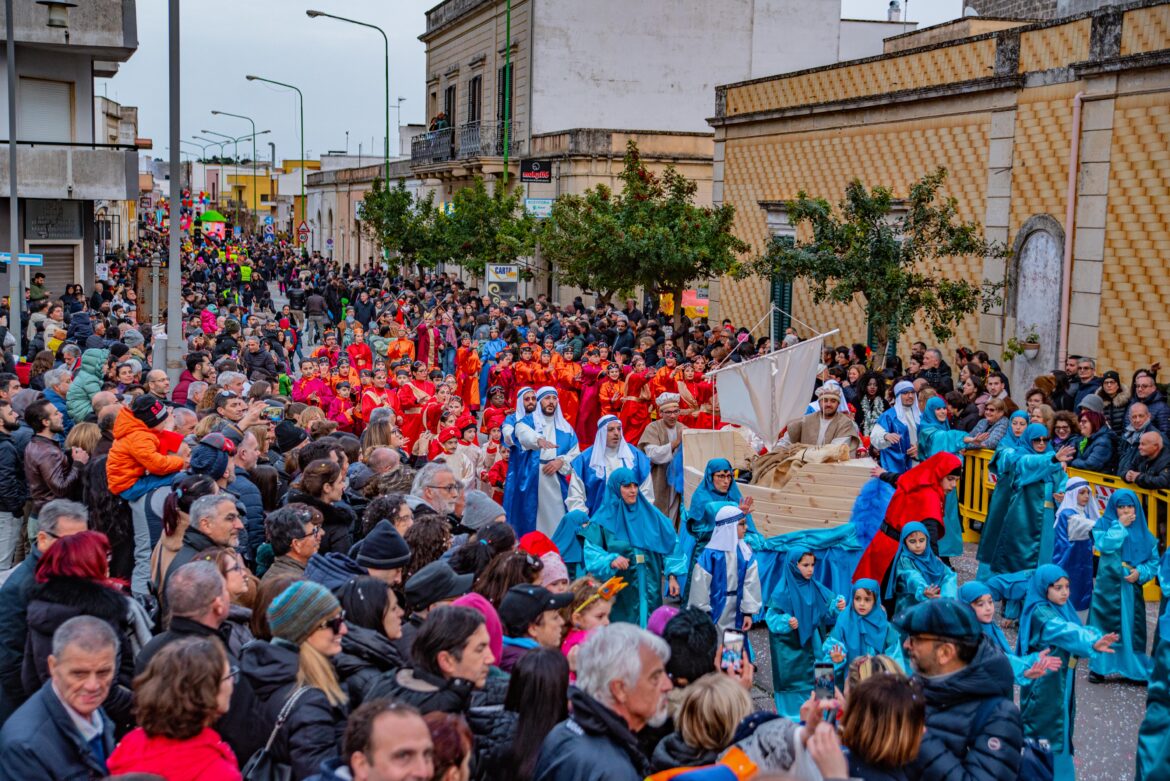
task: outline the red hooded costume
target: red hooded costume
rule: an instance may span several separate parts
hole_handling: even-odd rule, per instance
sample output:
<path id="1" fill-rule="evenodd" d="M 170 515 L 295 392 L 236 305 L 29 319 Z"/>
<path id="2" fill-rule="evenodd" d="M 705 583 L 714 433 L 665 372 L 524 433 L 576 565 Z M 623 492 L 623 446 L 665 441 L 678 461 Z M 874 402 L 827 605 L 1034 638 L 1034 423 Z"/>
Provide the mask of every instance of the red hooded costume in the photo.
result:
<path id="1" fill-rule="evenodd" d="M 962 468 L 962 460 L 952 453 L 944 452 L 935 455 L 901 475 L 897 480 L 895 493 L 886 510 L 884 523 L 865 551 L 853 574 L 853 581 L 868 577 L 882 583 L 898 549 L 901 530 L 906 523 L 932 520 L 943 525 L 945 494 L 940 480 Z"/>

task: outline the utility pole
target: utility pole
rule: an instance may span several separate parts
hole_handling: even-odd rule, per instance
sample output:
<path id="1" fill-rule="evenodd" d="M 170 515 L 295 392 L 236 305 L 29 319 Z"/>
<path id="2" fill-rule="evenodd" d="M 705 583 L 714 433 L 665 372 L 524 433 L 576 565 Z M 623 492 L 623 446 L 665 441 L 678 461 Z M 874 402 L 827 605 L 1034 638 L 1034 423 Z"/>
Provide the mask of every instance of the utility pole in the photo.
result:
<path id="1" fill-rule="evenodd" d="M 22 325 L 21 316 L 22 300 L 19 259 L 20 247 L 20 231 L 17 162 L 17 133 L 16 92 L 17 84 L 13 0 L 5 0 L 6 20 L 6 51 L 8 118 L 9 196 L 10 220 L 10 258 L 8 266 L 9 282 L 9 329 L 16 339 L 14 355 L 18 356 L 20 352 Z"/>
<path id="2" fill-rule="evenodd" d="M 505 95 L 504 105 L 503 184 L 506 192 L 509 170 L 511 109 L 512 95 L 512 78 L 510 54 L 511 46 L 511 0 L 507 0 L 506 5 L 505 73 L 504 83 Z M 531 64 L 531 52 L 528 60 Z"/>
<path id="3" fill-rule="evenodd" d="M 179 229 L 181 200 L 175 190 L 180 174 L 180 0 L 169 0 L 169 121 L 171 196 L 171 217 L 169 223 L 167 314 L 163 351 L 166 356 L 166 369 L 172 383 L 176 383 L 183 368 L 183 319 L 181 315 L 181 254 Z M 155 349 L 159 348 L 156 336 Z"/>

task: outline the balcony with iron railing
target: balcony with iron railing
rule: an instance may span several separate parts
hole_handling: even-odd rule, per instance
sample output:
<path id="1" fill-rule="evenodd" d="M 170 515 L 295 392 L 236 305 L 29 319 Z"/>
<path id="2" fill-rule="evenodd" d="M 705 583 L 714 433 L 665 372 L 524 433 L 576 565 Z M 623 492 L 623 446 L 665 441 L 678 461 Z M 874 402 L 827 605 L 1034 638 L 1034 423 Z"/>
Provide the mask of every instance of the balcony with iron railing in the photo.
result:
<path id="1" fill-rule="evenodd" d="M 435 166 L 450 162 L 486 158 L 500 158 L 504 156 L 505 134 L 505 123 L 501 121 L 480 121 L 461 125 L 457 128 L 448 128 L 426 132 L 414 137 L 411 144 L 411 167 Z M 515 158 L 524 152 L 523 126 L 519 121 L 507 122 L 509 156 Z"/>

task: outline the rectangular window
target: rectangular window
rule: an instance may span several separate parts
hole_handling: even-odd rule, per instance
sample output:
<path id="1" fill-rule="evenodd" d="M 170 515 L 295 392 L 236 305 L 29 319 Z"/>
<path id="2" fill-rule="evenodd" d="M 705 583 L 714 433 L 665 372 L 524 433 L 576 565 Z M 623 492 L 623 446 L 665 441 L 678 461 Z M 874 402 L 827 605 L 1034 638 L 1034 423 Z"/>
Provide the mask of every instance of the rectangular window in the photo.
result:
<path id="1" fill-rule="evenodd" d="M 481 116 L 482 88 L 482 77 L 477 75 L 468 81 L 468 101 L 466 119 L 467 124 L 479 123 Z"/>
<path id="2" fill-rule="evenodd" d="M 455 126 L 456 100 L 457 95 L 456 90 L 456 85 L 452 84 L 445 89 L 444 94 L 444 106 L 443 110 L 446 116 L 447 121 L 451 126 Z"/>
<path id="3" fill-rule="evenodd" d="M 497 105 L 496 120 L 503 121 L 505 117 L 505 95 L 511 101 L 513 93 L 513 64 L 509 63 L 506 67 L 500 67 L 497 71 Z M 515 117 L 515 108 L 513 104 L 508 112 L 511 117 Z"/>

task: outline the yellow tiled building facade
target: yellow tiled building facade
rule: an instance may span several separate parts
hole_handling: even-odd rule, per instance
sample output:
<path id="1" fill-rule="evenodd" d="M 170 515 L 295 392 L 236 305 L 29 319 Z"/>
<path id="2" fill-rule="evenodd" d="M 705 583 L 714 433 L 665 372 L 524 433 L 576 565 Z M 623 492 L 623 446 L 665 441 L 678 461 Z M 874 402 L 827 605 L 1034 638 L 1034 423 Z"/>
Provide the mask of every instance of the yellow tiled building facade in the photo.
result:
<path id="1" fill-rule="evenodd" d="M 945 192 L 958 200 L 960 218 L 982 223 L 986 236 L 1012 249 L 1009 259 L 955 258 L 943 266 L 968 281 L 1006 282 L 1003 307 L 967 318 L 948 347 L 977 346 L 998 359 L 1007 339 L 1037 329 L 1044 347 L 1032 366 L 1014 366 L 1013 377 L 1024 382 L 1057 364 L 1060 329 L 1065 329 L 1068 352 L 1097 357 L 1101 365 L 1127 372 L 1165 357 L 1170 334 L 1170 202 L 1170 2 L 1140 2 L 1037 25 L 971 18 L 889 40 L 881 57 L 719 87 L 715 118 L 714 200 L 736 205 L 736 232 L 761 252 L 772 236 L 792 231 L 775 205 L 802 191 L 838 203 L 849 180 L 890 187 L 902 198 L 911 183 L 941 165 L 950 172 Z M 750 325 L 765 315 L 773 292 L 768 280 L 720 280 L 711 284 L 712 316 Z M 841 329 L 840 342 L 865 341 L 867 324 L 862 306 L 815 306 L 799 279 L 792 286 L 792 315 L 819 330 Z M 906 357 L 910 340 L 934 341 L 923 326 L 902 335 L 898 353 Z M 1069 304 L 1062 312 L 1065 277 Z"/>

